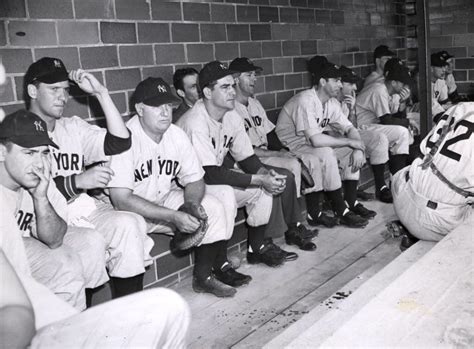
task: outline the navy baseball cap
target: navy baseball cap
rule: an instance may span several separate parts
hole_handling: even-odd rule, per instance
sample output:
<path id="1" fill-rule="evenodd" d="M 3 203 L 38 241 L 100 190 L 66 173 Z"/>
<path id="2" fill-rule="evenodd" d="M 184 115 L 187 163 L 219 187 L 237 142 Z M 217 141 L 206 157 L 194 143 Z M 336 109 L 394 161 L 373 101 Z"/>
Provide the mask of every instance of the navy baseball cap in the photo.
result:
<path id="1" fill-rule="evenodd" d="M 400 81 L 405 84 L 412 84 L 412 79 L 408 68 L 404 65 L 402 61 L 396 58 L 392 58 L 394 59 L 389 60 L 385 66 L 384 71 L 384 75 L 386 80 Z M 391 62 L 389 65 L 388 63 L 393 60 L 398 60 Z"/>
<path id="2" fill-rule="evenodd" d="M 431 54 L 431 66 L 438 67 L 442 67 L 447 66 L 449 65 L 446 58 L 440 53 L 442 52 L 439 52 Z"/>
<path id="3" fill-rule="evenodd" d="M 240 57 L 236 58 L 230 63 L 229 68 L 230 70 L 240 72 L 247 72 L 254 71 L 258 72 L 263 70 L 263 68 L 255 65 L 251 60 L 245 57 Z"/>
<path id="4" fill-rule="evenodd" d="M 219 61 L 213 61 L 208 63 L 203 67 L 199 73 L 199 86 L 201 91 L 210 83 L 217 80 L 229 75 L 237 76 L 241 72 L 237 71 L 231 70 L 223 63 Z"/>
<path id="5" fill-rule="evenodd" d="M 133 96 L 136 103 L 142 103 L 149 106 L 153 106 L 157 107 L 166 104 L 175 104 L 177 105 L 181 103 L 181 99 L 174 95 L 171 90 L 170 86 L 161 78 L 149 77 L 138 84 L 134 92 Z"/>
<path id="6" fill-rule="evenodd" d="M 443 50 L 444 51 L 440 51 L 439 54 L 441 56 L 447 61 L 450 59 L 454 57 L 454 56 L 448 53 L 447 51 Z"/>
<path id="7" fill-rule="evenodd" d="M 58 58 L 44 57 L 30 65 L 25 75 L 25 82 L 27 85 L 37 81 L 49 84 L 60 82 L 68 80 L 68 73 L 63 62 Z"/>
<path id="8" fill-rule="evenodd" d="M 307 64 L 308 70 L 311 74 L 318 74 L 321 70 L 324 65 L 328 63 L 329 63 L 326 57 L 322 56 L 316 55 L 309 60 Z"/>
<path id="9" fill-rule="evenodd" d="M 25 148 L 32 148 L 45 145 L 51 146 L 57 148 L 59 148 L 49 137 L 46 123 L 37 115 L 24 109 L 22 109 L 6 116 L 0 124 L 0 138 L 4 138 L 7 139 L 13 143 Z"/>
<path id="10" fill-rule="evenodd" d="M 320 77 L 327 79 L 332 78 L 341 78 L 341 72 L 338 66 L 332 63 L 328 62 L 322 66 L 322 68 L 320 72 Z"/>
<path id="11" fill-rule="evenodd" d="M 373 56 L 374 62 L 376 58 L 379 58 L 387 56 L 393 57 L 396 56 L 396 53 L 390 50 L 388 46 L 386 45 L 380 45 L 375 48 Z"/>
<path id="12" fill-rule="evenodd" d="M 351 83 L 358 83 L 361 79 L 354 71 L 346 66 L 345 67 L 344 65 L 339 68 L 341 76 L 341 80 L 342 82 Z"/>

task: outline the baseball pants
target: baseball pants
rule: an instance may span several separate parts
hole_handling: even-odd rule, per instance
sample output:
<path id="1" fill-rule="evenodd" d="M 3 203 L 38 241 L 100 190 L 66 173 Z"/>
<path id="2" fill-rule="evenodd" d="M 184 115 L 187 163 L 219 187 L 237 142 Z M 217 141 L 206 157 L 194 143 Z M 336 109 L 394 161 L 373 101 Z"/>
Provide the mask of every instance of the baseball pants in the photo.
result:
<path id="1" fill-rule="evenodd" d="M 390 153 L 394 155 L 408 154 L 411 136 L 409 130 L 403 126 L 393 125 L 369 124 L 371 125 L 364 125 L 359 127 L 359 130 L 377 131 L 384 134 L 387 137 L 389 148 Z"/>
<path id="2" fill-rule="evenodd" d="M 299 162 L 296 158 L 290 159 L 292 158 L 272 157 L 258 157 L 263 164 L 285 169 L 293 173 L 296 186 L 296 191 L 297 197 L 300 197 L 301 187 L 301 166 Z"/>
<path id="3" fill-rule="evenodd" d="M 236 201 L 232 187 L 225 185 L 206 185 L 206 193 L 201 203 L 205 210 L 208 216 L 208 222 L 209 226 L 201 244 L 210 244 L 214 242 L 225 240 L 229 240 L 232 236 L 237 209 Z M 169 192 L 165 199 L 158 205 L 177 210 L 184 202 L 183 192 L 180 188 Z M 147 224 L 149 233 L 172 233 L 174 228 L 167 223 L 149 222 Z"/>
<path id="4" fill-rule="evenodd" d="M 387 137 L 384 133 L 374 130 L 363 129 L 359 131 L 360 136 L 365 146 L 365 153 L 371 165 L 379 165 L 387 163 L 389 159 L 389 143 Z"/>
<path id="5" fill-rule="evenodd" d="M 263 188 L 250 188 L 242 189 L 244 188 L 233 187 L 233 189 L 238 208 L 245 207 L 247 215 L 247 219 L 246 221 L 249 226 L 255 227 L 267 224 L 269 221 L 272 210 L 273 200 L 273 196 L 265 191 Z"/>
<path id="6" fill-rule="evenodd" d="M 394 208 L 396 213 L 403 225 L 407 228 L 409 232 L 420 240 L 439 241 L 456 227 L 469 219 L 473 219 L 472 210 L 468 205 L 458 206 L 445 204 L 438 202 L 434 203 L 425 197 L 415 191 L 411 182 L 407 175 L 410 166 L 394 174 L 392 181 L 392 191 Z"/>

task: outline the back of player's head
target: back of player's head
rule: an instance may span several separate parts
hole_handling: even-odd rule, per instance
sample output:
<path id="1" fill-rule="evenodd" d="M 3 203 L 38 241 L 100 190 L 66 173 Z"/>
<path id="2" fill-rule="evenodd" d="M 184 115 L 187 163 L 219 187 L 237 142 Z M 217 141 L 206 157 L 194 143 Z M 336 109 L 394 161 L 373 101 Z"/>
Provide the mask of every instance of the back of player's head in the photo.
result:
<path id="1" fill-rule="evenodd" d="M 169 85 L 161 78 L 149 77 L 138 84 L 134 92 L 133 97 L 135 104 L 142 103 L 146 105 L 151 106 L 157 107 L 166 104 L 170 104 L 179 105 L 181 101 L 178 97 L 173 94 Z"/>
<path id="2" fill-rule="evenodd" d="M 208 63 L 203 67 L 199 73 L 199 86 L 202 92 L 204 88 L 213 85 L 218 80 L 226 76 L 231 75 L 235 76 L 241 73 L 229 69 L 225 64 L 219 61 L 213 61 Z"/>
<path id="3" fill-rule="evenodd" d="M 391 58 L 386 64 L 384 70 L 384 74 L 385 80 L 390 81 L 399 81 L 405 84 L 410 85 L 413 83 L 409 69 L 403 63 L 400 59 L 396 58 Z"/>
<path id="4" fill-rule="evenodd" d="M 431 54 L 431 58 L 430 56 L 431 62 L 431 66 L 436 67 L 444 67 L 449 65 L 446 58 L 442 53 L 443 52 L 438 52 Z"/>
<path id="5" fill-rule="evenodd" d="M 390 50 L 388 46 L 386 45 L 380 45 L 376 47 L 373 54 L 373 62 L 375 63 L 377 58 L 388 57 L 395 57 L 396 55 L 396 53 Z"/>
<path id="6" fill-rule="evenodd" d="M 326 57 L 324 56 L 317 55 L 313 57 L 307 62 L 307 68 L 311 75 L 312 79 L 312 83 L 313 85 L 317 85 L 320 79 L 319 74 L 322 68 L 325 64 L 329 63 Z"/>
<path id="7" fill-rule="evenodd" d="M 263 68 L 255 65 L 249 58 L 243 57 L 239 57 L 237 58 L 236 58 L 230 63 L 229 68 L 230 70 L 242 73 L 245 72 L 250 72 L 252 71 L 259 72 L 263 70 Z"/>
<path id="8" fill-rule="evenodd" d="M 197 75 L 199 74 L 197 70 L 191 67 L 187 67 L 189 68 L 185 68 L 177 69 L 175 72 L 173 76 L 173 84 L 176 90 L 183 90 L 184 92 L 183 80 L 186 76 L 193 75 Z"/>
<path id="9" fill-rule="evenodd" d="M 329 78 L 340 79 L 341 77 L 341 71 L 340 71 L 338 66 L 330 62 L 326 62 L 320 66 L 319 70 L 315 70 L 312 74 L 313 80 L 313 85 L 318 85 L 320 81 L 322 78 L 326 80 L 331 79 Z"/>

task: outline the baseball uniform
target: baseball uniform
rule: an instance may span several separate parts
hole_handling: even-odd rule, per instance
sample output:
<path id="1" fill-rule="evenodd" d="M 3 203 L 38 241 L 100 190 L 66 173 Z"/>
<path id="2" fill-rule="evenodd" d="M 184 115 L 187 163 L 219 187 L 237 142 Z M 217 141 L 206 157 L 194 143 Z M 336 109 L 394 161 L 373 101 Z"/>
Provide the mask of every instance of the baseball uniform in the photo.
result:
<path id="1" fill-rule="evenodd" d="M 448 88 L 446 85 L 445 81 L 441 79 L 437 79 L 434 83 L 432 81 L 431 86 L 432 112 L 432 115 L 435 116 L 441 113 L 444 113 L 445 110 L 441 104 L 443 102 L 448 101 Z"/>
<path id="2" fill-rule="evenodd" d="M 115 211 L 106 213 L 99 209 L 102 203 L 98 199 L 95 203 L 98 207 L 87 217 L 97 230 L 105 239 L 108 253 L 107 268 L 111 276 L 123 278 L 129 277 L 144 273 L 146 266 L 151 264 L 152 260 L 149 254 L 154 243 L 141 228 L 145 223 L 142 217 L 131 212 Z M 104 150 L 104 141 L 106 134 L 106 130 L 97 126 L 90 124 L 76 116 L 56 120 L 54 131 L 49 132 L 50 136 L 59 147 L 59 150 L 51 147 L 52 159 L 52 177 L 62 176 L 66 177 L 82 173 L 86 166 L 99 162 L 104 162 L 108 160 Z M 64 190 L 67 194 L 69 200 L 74 199 L 76 191 L 71 180 L 64 180 Z"/>
<path id="3" fill-rule="evenodd" d="M 373 71 L 365 78 L 364 82 L 364 86 L 362 90 L 369 87 L 371 85 L 375 83 L 384 83 L 385 79 L 383 75 L 375 71 Z M 389 106 L 392 114 L 398 112 L 400 105 L 400 95 L 398 94 L 393 94 L 389 99 Z"/>
<path id="4" fill-rule="evenodd" d="M 246 106 L 236 101 L 235 104 L 235 110 L 241 117 L 244 123 L 245 129 L 252 143 L 253 147 L 258 148 L 267 149 L 268 147 L 267 134 L 274 130 L 275 126 L 268 118 L 266 113 L 262 105 L 256 98 L 250 97 L 248 100 L 248 105 Z M 258 157 L 262 163 L 273 166 L 287 169 L 293 173 L 295 178 L 297 195 L 299 197 L 300 195 L 301 181 L 301 166 L 296 158 L 293 159 L 280 157 Z"/>
<path id="5" fill-rule="evenodd" d="M 472 205 L 474 201 L 474 174 L 473 159 L 474 139 L 472 135 L 474 130 L 474 103 L 462 103 L 449 109 L 422 142 L 419 148 L 425 159 L 417 158 L 411 165 L 400 171 L 393 177 L 392 188 L 395 211 L 402 222 L 411 234 L 422 240 L 438 241 L 464 221 L 472 214 Z M 443 139 L 443 127 L 447 128 Z M 425 161 L 432 157 L 432 162 Z"/>
<path id="6" fill-rule="evenodd" d="M 349 163 L 352 149 L 345 147 L 333 149 L 329 147 L 313 147 L 308 137 L 316 136 L 326 130 L 331 130 L 344 135 L 353 126 L 343 114 L 338 100 L 331 98 L 323 105 L 319 99 L 315 89 L 311 88 L 303 91 L 292 97 L 283 107 L 279 115 L 276 127 L 276 133 L 283 144 L 289 148 L 291 152 L 300 157 L 309 169 L 316 185 L 305 192 L 310 192 L 323 190 L 332 191 L 341 188 L 341 175 L 343 180 L 359 180 L 359 171 L 352 173 Z M 339 166 L 341 169 L 342 175 L 339 174 Z"/>
<path id="7" fill-rule="evenodd" d="M 456 91 L 457 89 L 457 87 L 455 79 L 453 75 L 454 74 L 446 74 L 445 81 L 446 84 L 448 89 L 448 94 L 450 95 Z"/>
<path id="8" fill-rule="evenodd" d="M 411 137 L 408 128 L 396 125 L 383 125 L 379 124 L 379 118 L 384 115 L 391 114 L 389 103 L 390 97 L 386 85 L 379 83 L 375 83 L 364 89 L 356 96 L 356 110 L 359 129 L 364 130 L 374 130 L 385 134 L 388 140 L 390 153 L 394 155 L 401 154 L 408 154 L 410 141 Z"/>
<path id="9" fill-rule="evenodd" d="M 254 154 L 253 148 L 241 118 L 238 113 L 234 110 L 229 111 L 225 114 L 220 122 L 215 120 L 210 117 L 204 105 L 204 102 L 200 98 L 189 111 L 185 113 L 177 123 L 187 134 L 198 157 L 202 166 L 222 166 L 225 157 L 229 152 L 237 162 L 246 159 Z M 246 206 L 247 216 L 247 223 L 251 226 L 257 227 L 268 223 L 272 208 L 272 195 L 259 188 L 243 188 L 233 187 L 234 192 L 238 207 Z"/>
<path id="10" fill-rule="evenodd" d="M 186 134 L 177 125 L 171 125 L 166 131 L 158 144 L 146 134 L 139 120 L 140 116 L 136 115 L 126 123 L 132 134 L 132 146 L 129 150 L 117 155 L 112 156 L 110 164 L 115 174 L 108 184 L 108 188 L 126 188 L 132 190 L 133 194 L 161 206 L 176 210 L 183 204 L 184 200 L 182 187 L 202 179 L 204 175 L 204 171 Z M 201 244 L 209 244 L 217 241 L 228 240 L 232 236 L 234 222 L 237 210 L 232 189 L 228 186 L 221 185 L 219 186 L 206 186 L 206 193 L 201 203 L 208 216 L 209 227 Z M 165 222 L 148 222 L 148 232 L 172 233 L 172 227 Z"/>

